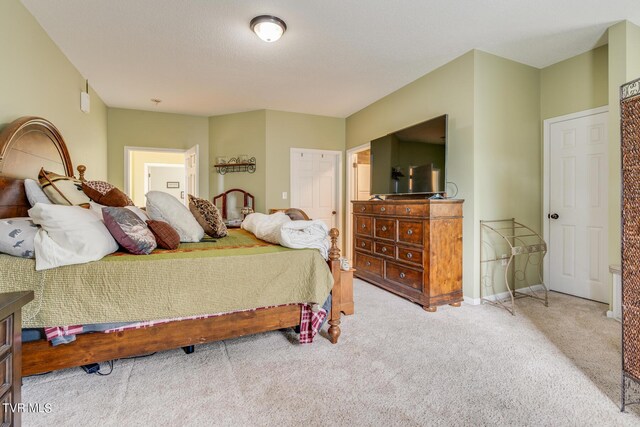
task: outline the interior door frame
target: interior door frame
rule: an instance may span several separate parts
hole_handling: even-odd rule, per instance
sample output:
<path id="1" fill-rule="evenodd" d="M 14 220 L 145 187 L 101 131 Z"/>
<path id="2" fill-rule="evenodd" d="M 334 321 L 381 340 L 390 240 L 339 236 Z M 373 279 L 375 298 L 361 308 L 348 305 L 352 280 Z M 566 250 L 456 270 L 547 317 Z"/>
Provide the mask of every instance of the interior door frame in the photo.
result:
<path id="1" fill-rule="evenodd" d="M 542 160 L 543 166 L 543 206 L 542 217 L 543 237 L 548 247 L 548 252 L 550 255 L 550 220 L 547 216 L 550 206 L 549 199 L 550 195 L 550 128 L 553 124 L 574 119 L 586 117 L 603 113 L 608 113 L 609 109 L 608 105 L 560 116 L 547 119 L 543 121 L 543 156 Z M 550 276 L 549 256 L 545 256 L 543 263 L 543 279 L 548 288 L 551 289 Z"/>
<path id="2" fill-rule="evenodd" d="M 337 207 L 336 214 L 337 219 L 336 226 L 342 235 L 343 229 L 343 223 L 342 219 L 343 205 L 343 152 L 336 150 L 308 149 L 302 148 L 290 148 L 290 179 L 289 196 L 290 204 L 293 205 L 293 197 L 294 163 L 295 154 L 306 152 L 311 152 L 321 154 L 326 154 L 337 155 L 337 160 L 336 169 L 337 175 L 336 190 L 336 203 Z M 341 247 L 342 238 L 338 238 L 338 246 Z M 289 206 L 294 208 L 297 206 Z"/>
<path id="3" fill-rule="evenodd" d="M 342 254 L 352 263 L 353 254 L 352 227 L 353 227 L 352 220 L 352 205 L 351 200 L 346 200 L 347 208 L 346 207 L 345 235 L 344 237 L 346 254 Z M 355 184 L 353 164 L 346 164 L 346 190 L 347 196 L 351 199 L 353 198 L 354 182 Z M 346 158 L 349 163 L 353 155 L 359 152 L 370 149 L 370 142 L 351 148 L 346 151 Z"/>
<path id="4" fill-rule="evenodd" d="M 124 190 L 127 195 L 131 197 L 132 191 L 130 176 L 130 156 L 131 152 L 139 151 L 156 152 L 166 152 L 185 153 L 189 150 L 182 149 L 170 148 L 148 147 L 128 146 L 124 146 Z M 196 160 L 199 162 L 199 154 L 197 152 L 196 156 L 198 157 Z M 199 168 L 198 173 L 199 175 Z"/>

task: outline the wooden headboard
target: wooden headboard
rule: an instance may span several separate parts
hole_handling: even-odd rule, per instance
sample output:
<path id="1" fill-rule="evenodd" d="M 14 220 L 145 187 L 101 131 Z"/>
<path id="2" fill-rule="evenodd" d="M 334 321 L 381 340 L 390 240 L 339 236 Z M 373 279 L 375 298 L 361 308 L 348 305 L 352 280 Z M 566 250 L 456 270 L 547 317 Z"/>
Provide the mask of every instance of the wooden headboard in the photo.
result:
<path id="1" fill-rule="evenodd" d="M 62 135 L 54 125 L 45 119 L 37 117 L 23 117 L 6 126 L 0 133 L 0 218 L 17 217 L 27 216 L 27 211 L 30 207 L 24 189 L 24 178 L 37 179 L 39 170 L 43 167 L 47 170 L 69 176 L 73 176 L 73 168 L 70 156 Z"/>

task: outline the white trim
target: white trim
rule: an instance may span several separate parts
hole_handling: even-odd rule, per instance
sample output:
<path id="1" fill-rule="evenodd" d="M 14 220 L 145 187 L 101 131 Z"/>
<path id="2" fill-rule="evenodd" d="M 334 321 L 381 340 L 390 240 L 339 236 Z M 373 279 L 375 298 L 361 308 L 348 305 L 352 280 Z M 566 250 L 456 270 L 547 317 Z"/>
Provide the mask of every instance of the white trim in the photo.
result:
<path id="1" fill-rule="evenodd" d="M 343 186 L 343 152 L 336 150 L 309 149 L 301 148 L 290 148 L 290 179 L 289 196 L 290 204 L 293 204 L 293 161 L 295 153 L 311 152 L 313 153 L 337 155 L 337 163 L 336 168 L 337 178 L 337 189 L 336 194 L 337 200 L 337 223 L 337 229 L 342 233 L 343 191 L 342 192 Z M 341 243 L 342 239 L 338 238 L 338 247 L 342 247 Z M 294 208 L 297 206 L 289 206 Z"/>
<path id="2" fill-rule="evenodd" d="M 124 146 L 124 189 L 126 194 L 131 198 L 132 191 L 130 179 L 130 156 L 131 152 L 139 151 L 154 152 L 169 152 L 184 153 L 188 150 L 182 149 L 166 148 L 146 147 L 128 146 Z"/>
<path id="3" fill-rule="evenodd" d="M 603 113 L 607 113 L 609 109 L 608 105 L 561 116 L 550 118 L 543 121 L 543 156 L 542 160 L 543 166 L 543 205 L 542 218 L 543 238 L 550 249 L 549 230 L 549 220 L 547 216 L 549 212 L 550 182 L 550 125 L 561 122 Z M 550 279 L 549 256 L 545 256 L 543 262 L 543 279 L 548 288 L 551 289 Z"/>
<path id="4" fill-rule="evenodd" d="M 370 143 L 366 143 L 350 149 L 346 151 L 346 194 L 347 198 L 346 203 L 345 238 L 345 244 L 343 256 L 349 259 L 350 264 L 352 264 L 352 255 L 353 251 L 352 246 L 353 245 L 352 238 L 352 204 L 350 199 L 353 199 L 352 191 L 354 187 L 354 180 L 353 169 L 351 162 L 351 158 L 356 153 L 370 149 Z"/>
<path id="5" fill-rule="evenodd" d="M 187 163 L 187 153 L 195 147 L 195 172 L 196 177 L 195 182 L 194 197 L 200 197 L 199 192 L 200 168 L 199 161 L 200 163 L 199 143 L 188 149 L 184 150 L 185 155 L 184 157 L 185 179 L 185 187 L 189 186 L 188 185 L 187 166 L 186 161 Z M 185 205 L 188 205 L 188 197 L 185 197 Z"/>

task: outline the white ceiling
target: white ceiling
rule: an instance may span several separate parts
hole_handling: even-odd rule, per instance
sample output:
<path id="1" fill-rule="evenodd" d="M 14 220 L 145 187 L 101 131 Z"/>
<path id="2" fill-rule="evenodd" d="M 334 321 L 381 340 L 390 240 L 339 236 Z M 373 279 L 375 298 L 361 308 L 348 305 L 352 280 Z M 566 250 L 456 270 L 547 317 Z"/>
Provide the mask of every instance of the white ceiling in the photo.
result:
<path id="1" fill-rule="evenodd" d="M 260 109 L 270 109 L 345 117 L 468 51 L 475 48 L 537 67 L 543 67 L 588 50 L 597 45 L 610 25 L 624 19 L 640 24 L 640 4 L 635 0 L 314 0 L 21 0 L 108 106 L 203 115 L 213 115 Z M 271 44 L 261 41 L 249 30 L 249 20 L 259 14 L 274 14 L 286 21 L 288 29 L 280 41 Z M 149 99 L 158 97 L 164 101 L 156 108 Z"/>

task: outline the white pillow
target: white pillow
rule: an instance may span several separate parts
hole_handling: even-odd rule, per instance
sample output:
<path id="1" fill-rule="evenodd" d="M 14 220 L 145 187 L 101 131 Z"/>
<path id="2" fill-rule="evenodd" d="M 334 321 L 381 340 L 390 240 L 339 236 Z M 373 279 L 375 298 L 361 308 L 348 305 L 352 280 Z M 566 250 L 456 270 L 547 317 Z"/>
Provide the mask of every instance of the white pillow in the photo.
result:
<path id="1" fill-rule="evenodd" d="M 6 219 L 0 219 L 0 252 L 8 254 L 13 256 L 25 258 L 34 258 L 34 241 L 38 228 L 30 218 L 8 218 Z"/>
<path id="2" fill-rule="evenodd" d="M 204 230 L 200 225 L 186 206 L 182 204 L 179 200 L 170 194 L 158 191 L 151 191 L 146 194 L 146 208 L 148 216 L 153 220 L 157 220 L 166 222 L 178 232 L 181 242 L 199 242 L 204 236 Z"/>
<path id="3" fill-rule="evenodd" d="M 38 182 L 32 179 L 24 179 L 25 192 L 29 202 L 32 207 L 37 203 L 53 204 L 46 195 Z"/>
<path id="4" fill-rule="evenodd" d="M 111 253 L 117 251 L 118 245 L 102 221 L 89 210 L 76 206 L 71 206 L 37 203 L 28 213 L 35 223 L 42 227 L 36 235 L 34 241 L 36 264 L 36 270 L 43 270 L 66 265 L 79 264 L 98 260 Z"/>

